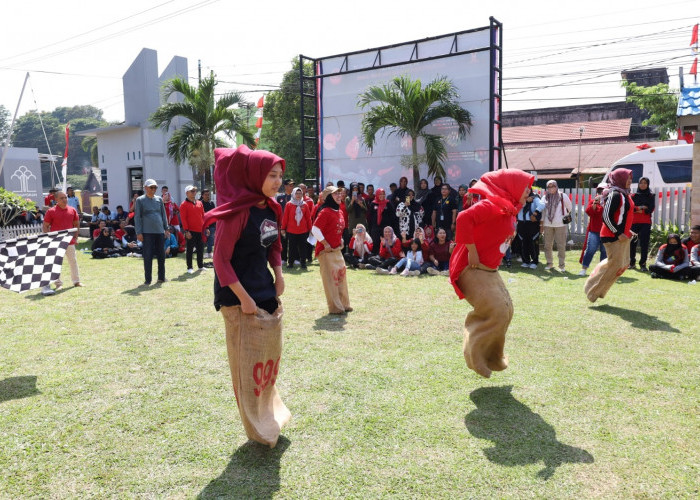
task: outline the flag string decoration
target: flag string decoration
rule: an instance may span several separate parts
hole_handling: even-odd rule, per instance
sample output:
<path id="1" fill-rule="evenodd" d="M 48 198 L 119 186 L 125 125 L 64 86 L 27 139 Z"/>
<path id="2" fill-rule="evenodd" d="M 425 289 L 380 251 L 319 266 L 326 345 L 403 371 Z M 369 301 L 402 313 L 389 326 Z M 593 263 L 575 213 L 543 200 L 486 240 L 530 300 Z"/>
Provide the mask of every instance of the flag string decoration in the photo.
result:
<path id="1" fill-rule="evenodd" d="M 256 125 L 257 131 L 254 136 L 256 145 L 259 144 L 260 139 L 263 120 L 264 96 L 261 96 L 257 103 L 257 107 L 258 109 L 255 115 L 257 118 Z"/>
<path id="2" fill-rule="evenodd" d="M 0 241 L 0 286 L 14 292 L 19 293 L 49 285 L 60 277 L 62 263 L 66 250 L 78 229 L 68 229 L 2 241 Z"/>

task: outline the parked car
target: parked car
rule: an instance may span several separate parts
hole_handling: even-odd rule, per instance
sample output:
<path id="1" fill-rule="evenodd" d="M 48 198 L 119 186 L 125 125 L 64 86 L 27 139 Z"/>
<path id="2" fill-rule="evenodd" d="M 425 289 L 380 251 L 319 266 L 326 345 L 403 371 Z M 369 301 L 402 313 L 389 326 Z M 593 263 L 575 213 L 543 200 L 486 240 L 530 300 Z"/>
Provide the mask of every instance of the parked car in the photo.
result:
<path id="1" fill-rule="evenodd" d="M 656 193 L 663 188 L 676 189 L 690 187 L 692 179 L 692 158 L 693 144 L 684 144 L 683 145 L 665 146 L 645 149 L 630 154 L 614 162 L 604 177 L 603 182 L 607 183 L 610 172 L 620 168 L 627 168 L 633 172 L 633 182 L 632 187 L 635 192 L 640 177 L 646 177 L 650 179 L 650 185 Z"/>

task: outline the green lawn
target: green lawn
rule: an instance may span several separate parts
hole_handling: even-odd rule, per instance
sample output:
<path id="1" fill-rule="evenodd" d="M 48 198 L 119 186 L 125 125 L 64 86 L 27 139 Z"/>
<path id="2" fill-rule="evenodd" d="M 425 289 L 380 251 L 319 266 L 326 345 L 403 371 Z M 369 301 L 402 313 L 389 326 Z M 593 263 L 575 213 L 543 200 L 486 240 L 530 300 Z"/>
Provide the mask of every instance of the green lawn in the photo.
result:
<path id="1" fill-rule="evenodd" d="M 650 279 L 648 275 L 631 270 L 594 306 L 585 299 L 581 277 L 515 268 L 501 273 L 513 298 L 515 314 L 505 343 L 511 367 L 487 380 L 468 370 L 461 352 L 463 320 L 470 306 L 458 300 L 444 277 L 379 276 L 368 271 L 348 271 L 353 310 L 346 318 L 328 317 L 317 265 L 287 274 L 284 323 L 285 345 L 277 387 L 293 416 L 274 450 L 246 441 L 232 391 L 221 318 L 212 307 L 212 271 L 187 276 L 183 258 L 167 262 L 168 284 L 143 288 L 142 260 L 130 258 L 96 261 L 81 253 L 78 259 L 85 288 L 66 288 L 51 298 L 34 291 L 19 296 L 0 288 L 0 498 L 192 498 L 197 497 L 270 498 L 390 497 L 469 498 L 697 498 L 700 473 L 699 364 L 700 285 Z M 568 269 L 578 271 L 578 251 L 568 253 Z"/>

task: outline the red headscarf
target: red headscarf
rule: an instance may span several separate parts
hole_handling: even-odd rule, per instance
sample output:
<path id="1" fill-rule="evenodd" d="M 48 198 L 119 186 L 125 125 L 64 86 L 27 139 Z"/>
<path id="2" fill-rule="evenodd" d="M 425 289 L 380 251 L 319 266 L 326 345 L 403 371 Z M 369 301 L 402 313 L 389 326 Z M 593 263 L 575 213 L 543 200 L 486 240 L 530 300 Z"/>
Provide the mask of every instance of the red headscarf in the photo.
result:
<path id="1" fill-rule="evenodd" d="M 603 191 L 602 197 L 604 201 L 612 191 L 617 191 L 624 195 L 628 195 L 629 191 L 626 186 L 628 179 L 632 177 L 632 171 L 624 168 L 618 168 L 610 173 L 608 180 L 609 182 L 609 187 Z"/>
<path id="2" fill-rule="evenodd" d="M 509 169 L 507 170 L 499 170 L 485 173 L 473 187 L 469 188 L 469 192 L 481 195 L 492 202 L 501 209 L 502 213 L 515 216 L 521 208 L 519 202 L 520 198 L 527 187 L 531 186 L 534 181 L 534 176 L 518 169 Z"/>
<path id="3" fill-rule="evenodd" d="M 379 194 L 385 194 L 385 190 L 383 188 L 379 188 L 375 191 L 375 195 L 373 203 L 377 208 L 377 225 L 381 225 L 382 216 L 385 208 L 388 203 L 388 201 L 385 196 L 383 200 L 379 200 Z"/>
<path id="4" fill-rule="evenodd" d="M 264 195 L 262 191 L 263 184 L 269 172 L 276 163 L 281 163 L 283 172 L 285 168 L 285 160 L 270 152 L 262 150 L 251 150 L 244 144 L 235 149 L 229 148 L 218 148 L 214 150 L 215 160 L 214 180 L 216 185 L 219 205 L 205 214 L 204 221 L 204 228 L 218 220 L 233 218 L 236 223 L 231 234 L 227 235 L 235 241 L 239 239 L 241 233 L 247 222 L 250 208 L 262 201 L 267 201 L 267 205 L 275 212 L 278 221 L 281 220 L 281 207 L 275 199 Z"/>

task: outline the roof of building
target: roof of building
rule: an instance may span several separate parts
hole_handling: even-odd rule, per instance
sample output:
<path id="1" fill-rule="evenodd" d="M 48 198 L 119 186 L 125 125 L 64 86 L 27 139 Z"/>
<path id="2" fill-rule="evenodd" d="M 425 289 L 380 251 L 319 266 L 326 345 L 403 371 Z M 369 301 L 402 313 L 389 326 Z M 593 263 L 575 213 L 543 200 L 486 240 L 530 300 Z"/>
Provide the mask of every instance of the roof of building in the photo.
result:
<path id="1" fill-rule="evenodd" d="M 504 127 L 502 132 L 503 142 L 506 147 L 526 147 L 530 146 L 535 147 L 545 144 L 576 144 L 580 141 L 585 143 L 593 141 L 618 142 L 627 141 L 630 133 L 631 118 L 585 122 L 562 123 L 556 124 L 509 127 Z"/>
<path id="2" fill-rule="evenodd" d="M 561 179 L 574 177 L 579 167 L 579 144 L 574 144 L 555 146 L 529 147 L 509 147 L 505 144 L 505 157 L 508 167 L 534 172 L 542 173 L 549 178 Z M 612 163 L 626 155 L 637 151 L 638 143 L 624 142 L 625 143 L 581 144 L 580 149 L 580 173 L 589 175 L 605 173 Z M 675 145 L 677 141 L 655 141 L 648 144 L 653 147 Z"/>
<path id="3" fill-rule="evenodd" d="M 686 116 L 696 116 L 700 115 L 700 86 L 695 85 L 693 86 L 686 86 L 680 89 L 680 93 L 677 111 L 677 116 L 681 117 Z"/>

